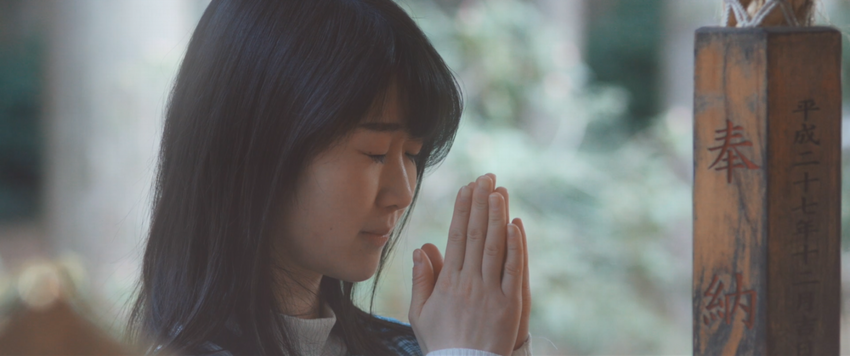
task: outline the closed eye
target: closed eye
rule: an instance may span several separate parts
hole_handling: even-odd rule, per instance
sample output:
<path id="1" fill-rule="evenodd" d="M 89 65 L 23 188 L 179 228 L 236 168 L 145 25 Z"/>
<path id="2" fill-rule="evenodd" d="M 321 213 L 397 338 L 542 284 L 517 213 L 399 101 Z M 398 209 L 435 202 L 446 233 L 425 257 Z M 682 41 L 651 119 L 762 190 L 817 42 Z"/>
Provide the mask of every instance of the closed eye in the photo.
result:
<path id="1" fill-rule="evenodd" d="M 367 155 L 371 158 L 377 163 L 384 163 L 386 156 L 387 155 Z M 415 163 L 417 163 L 419 156 L 419 154 L 414 154 L 406 153 L 407 156 Z"/>

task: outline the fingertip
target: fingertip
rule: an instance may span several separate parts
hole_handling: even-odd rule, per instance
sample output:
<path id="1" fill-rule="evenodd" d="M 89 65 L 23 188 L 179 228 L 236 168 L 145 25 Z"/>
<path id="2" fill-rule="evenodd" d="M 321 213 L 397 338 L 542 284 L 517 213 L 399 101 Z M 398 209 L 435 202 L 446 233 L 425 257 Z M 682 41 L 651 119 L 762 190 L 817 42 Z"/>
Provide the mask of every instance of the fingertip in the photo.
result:
<path id="1" fill-rule="evenodd" d="M 475 185 L 482 187 L 486 190 L 491 191 L 494 187 L 495 183 L 493 177 L 490 176 L 486 174 L 481 176 L 475 181 Z"/>
<path id="2" fill-rule="evenodd" d="M 515 225 L 517 226 L 518 230 L 524 239 L 525 237 L 526 239 L 526 232 L 524 229 L 524 225 L 522 220 L 520 219 L 522 218 L 516 218 Z"/>
<path id="3" fill-rule="evenodd" d="M 414 266 L 418 266 L 421 265 L 422 261 L 421 253 L 422 253 L 420 249 L 415 249 L 413 253 Z"/>
<path id="4" fill-rule="evenodd" d="M 466 197 L 470 197 L 475 190 L 477 186 L 477 181 L 474 181 L 465 186 L 464 196 Z"/>

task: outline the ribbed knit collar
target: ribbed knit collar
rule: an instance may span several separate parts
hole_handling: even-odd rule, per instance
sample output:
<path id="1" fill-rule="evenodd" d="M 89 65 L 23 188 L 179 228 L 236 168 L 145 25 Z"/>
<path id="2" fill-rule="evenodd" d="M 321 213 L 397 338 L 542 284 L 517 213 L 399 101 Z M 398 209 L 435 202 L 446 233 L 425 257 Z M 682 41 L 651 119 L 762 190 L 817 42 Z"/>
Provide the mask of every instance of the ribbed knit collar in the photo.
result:
<path id="1" fill-rule="evenodd" d="M 297 340 L 300 349 L 304 355 L 337 355 L 345 353 L 345 348 L 343 343 L 335 337 L 331 337 L 331 331 L 336 322 L 336 317 L 334 312 L 326 303 L 322 303 L 322 306 L 320 318 L 312 319 L 303 319 L 292 316 L 281 314 L 283 318 L 284 323 L 289 331 L 293 333 L 291 340 Z"/>

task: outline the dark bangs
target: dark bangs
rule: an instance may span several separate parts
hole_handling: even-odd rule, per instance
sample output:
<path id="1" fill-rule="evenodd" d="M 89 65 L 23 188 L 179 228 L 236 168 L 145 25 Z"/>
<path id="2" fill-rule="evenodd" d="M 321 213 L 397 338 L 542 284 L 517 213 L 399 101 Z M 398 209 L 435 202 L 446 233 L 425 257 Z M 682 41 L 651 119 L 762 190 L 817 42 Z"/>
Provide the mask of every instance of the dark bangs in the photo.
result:
<path id="1" fill-rule="evenodd" d="M 411 36 L 398 42 L 397 88 L 404 104 L 406 124 L 411 135 L 424 141 L 421 169 L 439 164 L 447 155 L 451 147 L 458 128 L 463 104 L 460 90 L 454 77 L 442 59 L 416 26 L 405 16 L 404 20 L 411 22 L 406 28 L 417 32 L 416 36 Z M 427 43 L 418 43 L 411 39 L 417 39 Z"/>
<path id="2" fill-rule="evenodd" d="M 321 36 L 327 40 L 316 44 L 312 51 L 339 56 L 341 66 L 335 70 L 328 69 L 328 78 L 321 78 L 332 82 L 333 91 L 315 101 L 307 102 L 305 106 L 325 106 L 335 101 L 340 104 L 339 110 L 333 118 L 334 124 L 326 127 L 335 131 L 320 133 L 329 141 L 334 141 L 353 131 L 357 124 L 365 118 L 372 104 L 380 102 L 391 86 L 396 89 L 403 110 L 402 123 L 413 138 L 422 139 L 424 143 L 419 156 L 418 173 L 421 178 L 425 168 L 439 164 L 449 152 L 458 128 L 463 105 L 461 93 L 457 82 L 451 71 L 416 24 L 395 4 L 388 1 L 341 1 L 345 6 L 334 7 L 337 12 L 329 17 L 320 16 L 316 21 L 323 22 L 327 32 Z M 306 110 L 314 113 L 325 111 L 317 107 Z"/>

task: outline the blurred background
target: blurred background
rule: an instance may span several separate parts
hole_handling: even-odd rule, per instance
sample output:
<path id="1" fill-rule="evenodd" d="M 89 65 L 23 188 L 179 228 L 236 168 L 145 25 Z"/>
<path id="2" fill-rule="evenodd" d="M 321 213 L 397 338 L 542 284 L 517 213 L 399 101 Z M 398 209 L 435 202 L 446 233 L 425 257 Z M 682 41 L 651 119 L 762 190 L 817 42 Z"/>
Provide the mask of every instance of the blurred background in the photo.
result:
<path id="1" fill-rule="evenodd" d="M 456 190 L 485 172 L 494 172 L 511 194 L 511 215 L 522 218 L 527 228 L 534 307 L 530 326 L 535 355 L 691 355 L 691 303 L 692 233 L 691 228 L 693 41 L 697 27 L 719 25 L 721 0 L 397 0 L 419 24 L 460 79 L 467 104 L 458 137 L 446 161 L 427 175 L 409 227 L 381 281 L 374 307 L 376 313 L 407 321 L 413 250 L 428 241 L 444 248 Z M 148 224 L 151 188 L 168 90 L 193 30 L 209 0 L 0 0 L 0 329 L 19 299 L 27 295 L 26 277 L 49 262 L 64 267 L 78 296 L 92 307 L 80 313 L 116 337 L 121 337 L 137 276 Z M 818 22 L 850 31 L 850 1 L 826 0 L 819 2 Z M 850 166 L 850 116 L 844 115 L 843 247 L 848 250 Z M 843 351 L 850 353 L 850 325 L 842 315 Z M 850 279 L 850 269 L 843 267 L 842 277 Z M 850 263 L 850 255 L 843 253 L 844 267 Z"/>

